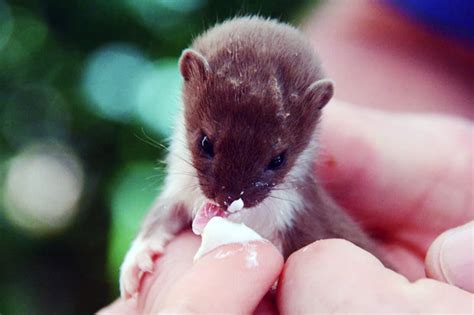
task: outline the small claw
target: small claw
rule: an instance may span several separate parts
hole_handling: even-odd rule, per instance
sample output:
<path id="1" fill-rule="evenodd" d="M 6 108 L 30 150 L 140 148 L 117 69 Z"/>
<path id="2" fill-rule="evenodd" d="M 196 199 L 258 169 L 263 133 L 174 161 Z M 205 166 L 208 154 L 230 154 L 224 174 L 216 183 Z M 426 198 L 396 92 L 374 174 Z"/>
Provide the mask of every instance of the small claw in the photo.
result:
<path id="1" fill-rule="evenodd" d="M 125 299 L 129 299 L 133 297 L 137 292 L 138 287 L 138 283 L 134 283 L 136 282 L 134 280 L 133 283 L 126 288 L 125 289 Z"/>
<path id="2" fill-rule="evenodd" d="M 121 296 L 122 296 L 126 299 L 130 299 L 137 291 L 140 278 L 140 269 L 138 265 L 134 265 L 131 269 L 126 271 L 121 280 Z"/>
<path id="3" fill-rule="evenodd" d="M 155 268 L 154 263 L 155 258 L 163 252 L 163 245 L 159 242 L 145 242 L 135 241 L 131 248 L 127 254 L 121 268 L 120 285 L 121 296 L 125 299 L 130 299 L 137 295 L 140 289 L 140 284 L 144 274 L 153 272 Z"/>
<path id="4" fill-rule="evenodd" d="M 149 254 L 150 253 L 144 253 L 139 257 L 138 262 L 138 267 L 145 272 L 152 273 L 154 268 L 153 260 Z"/>
<path id="5" fill-rule="evenodd" d="M 150 248 L 154 255 L 161 255 L 164 251 L 164 247 L 162 243 L 158 242 L 153 242 L 150 244 Z"/>

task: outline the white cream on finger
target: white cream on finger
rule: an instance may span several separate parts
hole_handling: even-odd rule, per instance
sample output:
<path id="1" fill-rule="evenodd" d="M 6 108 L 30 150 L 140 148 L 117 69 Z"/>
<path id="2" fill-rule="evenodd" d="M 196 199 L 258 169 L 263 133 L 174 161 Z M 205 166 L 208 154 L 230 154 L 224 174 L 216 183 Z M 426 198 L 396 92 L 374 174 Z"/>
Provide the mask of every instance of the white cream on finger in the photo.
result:
<path id="1" fill-rule="evenodd" d="M 259 234 L 242 223 L 235 223 L 221 217 L 215 216 L 206 225 L 202 233 L 202 240 L 201 245 L 194 257 L 194 261 L 198 260 L 207 253 L 221 246 L 229 244 L 246 244 L 253 241 L 264 240 Z"/>

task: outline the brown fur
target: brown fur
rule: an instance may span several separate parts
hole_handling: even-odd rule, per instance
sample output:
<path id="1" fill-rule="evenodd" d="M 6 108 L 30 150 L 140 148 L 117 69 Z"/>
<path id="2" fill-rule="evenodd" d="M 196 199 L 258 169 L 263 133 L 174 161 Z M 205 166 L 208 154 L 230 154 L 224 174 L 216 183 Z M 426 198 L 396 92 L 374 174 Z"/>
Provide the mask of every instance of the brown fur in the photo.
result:
<path id="1" fill-rule="evenodd" d="M 191 49 L 185 51 L 180 61 L 180 68 L 185 81 L 183 93 L 187 139 L 202 190 L 207 198 L 215 200 L 224 208 L 229 202 L 242 196 L 246 207 L 252 207 L 264 200 L 275 186 L 283 182 L 299 156 L 308 146 L 315 132 L 321 109 L 333 95 L 332 83 L 324 81 L 317 56 L 304 37 L 295 28 L 270 20 L 253 17 L 233 19 L 211 29 L 195 40 Z M 348 239 L 370 251 L 375 252 L 374 242 L 328 197 L 311 176 L 298 179 L 292 187 L 301 189 L 303 209 L 297 209 L 292 228 L 285 231 L 279 231 L 285 256 L 318 239 L 337 237 Z M 281 152 L 286 152 L 286 161 L 280 169 L 273 171 L 266 170 L 268 163 Z M 213 144 L 215 154 L 212 158 L 203 154 L 199 144 L 205 134 Z"/>
<path id="2" fill-rule="evenodd" d="M 283 254 L 285 258 L 295 251 L 317 240 L 332 238 L 343 238 L 351 241 L 355 244 L 378 256 L 379 254 L 375 244 L 361 228 L 344 212 L 314 180 L 313 176 L 307 176 L 299 183 L 300 191 L 303 195 L 305 208 L 303 211 L 298 211 L 294 221 L 295 223 L 292 228 L 281 232 L 280 238 L 283 242 Z"/>
<path id="3" fill-rule="evenodd" d="M 194 164 L 198 171 L 201 187 L 208 198 L 217 199 L 221 204 L 228 199 L 238 199 L 242 190 L 245 204 L 249 206 L 255 205 L 264 199 L 274 186 L 281 182 L 299 155 L 307 146 L 320 114 L 320 109 L 329 99 L 332 94 L 332 86 L 328 86 L 327 99 L 321 99 L 322 91 L 313 91 L 309 86 L 323 77 L 315 54 L 301 34 L 295 29 L 287 25 L 254 17 L 230 20 L 210 30 L 195 40 L 191 49 L 184 53 L 181 62 L 181 71 L 185 80 L 183 95 L 188 141 L 192 152 Z M 208 136 L 215 148 L 216 156 L 211 160 L 203 157 L 199 149 L 199 139 L 204 134 Z M 287 152 L 285 165 L 277 172 L 264 171 L 271 159 L 283 151 Z"/>

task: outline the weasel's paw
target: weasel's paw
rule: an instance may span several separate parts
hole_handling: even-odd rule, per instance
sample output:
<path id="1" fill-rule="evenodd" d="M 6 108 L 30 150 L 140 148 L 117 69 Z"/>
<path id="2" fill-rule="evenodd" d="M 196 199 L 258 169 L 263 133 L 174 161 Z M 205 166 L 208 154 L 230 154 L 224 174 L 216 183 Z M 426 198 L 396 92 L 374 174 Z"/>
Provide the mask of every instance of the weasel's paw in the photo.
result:
<path id="1" fill-rule="evenodd" d="M 121 267 L 120 274 L 120 286 L 121 296 L 127 299 L 138 293 L 140 283 L 141 279 L 145 273 L 153 273 L 154 259 L 159 255 L 163 253 L 164 249 L 162 244 L 148 240 L 135 240 L 131 248 L 127 253 Z"/>

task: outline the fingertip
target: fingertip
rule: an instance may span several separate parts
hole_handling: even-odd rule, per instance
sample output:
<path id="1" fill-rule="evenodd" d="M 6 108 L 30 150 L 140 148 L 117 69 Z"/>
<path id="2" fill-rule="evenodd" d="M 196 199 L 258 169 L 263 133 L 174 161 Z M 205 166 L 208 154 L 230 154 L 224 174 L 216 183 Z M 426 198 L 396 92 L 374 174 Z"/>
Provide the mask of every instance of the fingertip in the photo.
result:
<path id="1" fill-rule="evenodd" d="M 192 311 L 198 313 L 252 313 L 262 299 L 269 290 L 278 277 L 283 265 L 283 258 L 277 249 L 268 241 L 253 241 L 248 243 L 223 245 L 209 252 L 195 262 L 191 270 L 182 276 L 169 293 L 162 303 L 146 310 L 151 311 L 183 309 L 189 310 L 192 306 Z"/>
<path id="2" fill-rule="evenodd" d="M 440 254 L 442 246 L 447 236 L 446 235 L 449 231 L 443 233 L 438 237 L 434 241 L 429 248 L 425 258 L 425 271 L 427 276 L 433 279 L 439 280 L 440 281 L 447 282 L 440 265 Z"/>
<path id="3" fill-rule="evenodd" d="M 350 242 L 342 239 L 328 239 L 317 241 L 294 253 L 289 257 L 280 278 L 277 294 L 277 303 L 281 314 L 327 313 L 333 313 L 337 310 L 347 308 L 347 306 L 368 303 L 375 288 L 385 280 L 400 279 L 393 271 L 386 269 L 382 263 L 373 255 Z M 358 291 L 353 291 L 356 286 Z M 402 278 L 404 284 L 406 280 Z"/>
<path id="4" fill-rule="evenodd" d="M 474 292 L 474 271 L 471 269 L 474 264 L 474 220 L 464 225 L 447 231 L 436 238 L 428 250 L 425 260 L 425 267 L 427 276 L 440 281 L 454 285 L 470 292 Z"/>
<path id="5" fill-rule="evenodd" d="M 310 259 L 316 259 L 318 264 L 326 263 L 331 263 L 336 258 L 341 263 L 345 263 L 349 262 L 344 258 L 349 258 L 352 263 L 359 261 L 377 265 L 383 266 L 381 261 L 370 253 L 359 247 L 347 240 L 343 239 L 325 239 L 323 240 L 319 240 L 310 244 L 294 253 L 289 257 L 287 263 L 307 263 Z"/>
<path id="6" fill-rule="evenodd" d="M 361 272 L 373 266 L 380 267 L 384 266 L 376 257 L 346 240 L 342 239 L 326 239 L 314 242 L 295 252 L 287 259 L 280 281 L 284 283 L 286 279 L 301 279 L 304 286 L 309 278 L 318 278 L 319 289 L 324 290 L 323 282 L 333 283 L 337 282 L 337 279 L 344 279 L 350 270 L 355 270 L 355 272 Z"/>
<path id="7" fill-rule="evenodd" d="M 208 266 L 202 268 L 207 268 L 210 266 L 224 264 L 231 268 L 231 263 L 235 268 L 240 269 L 245 268 L 250 270 L 255 269 L 260 269 L 264 270 L 265 274 L 275 274 L 283 267 L 284 261 L 283 257 L 277 248 L 269 241 L 263 239 L 261 240 L 254 241 L 247 243 L 239 244 L 239 243 L 224 245 L 216 248 L 207 253 L 202 257 L 195 261 L 195 265 L 199 265 Z"/>
<path id="8" fill-rule="evenodd" d="M 200 242 L 199 238 L 190 231 L 185 231 L 181 233 L 166 246 L 165 254 L 160 256 L 153 261 L 153 273 L 145 273 L 140 282 L 139 288 L 139 292 L 137 296 L 138 308 L 141 310 L 148 308 L 156 301 L 161 300 L 180 277 L 192 268 L 192 258 L 198 247 Z"/>

